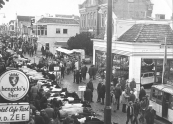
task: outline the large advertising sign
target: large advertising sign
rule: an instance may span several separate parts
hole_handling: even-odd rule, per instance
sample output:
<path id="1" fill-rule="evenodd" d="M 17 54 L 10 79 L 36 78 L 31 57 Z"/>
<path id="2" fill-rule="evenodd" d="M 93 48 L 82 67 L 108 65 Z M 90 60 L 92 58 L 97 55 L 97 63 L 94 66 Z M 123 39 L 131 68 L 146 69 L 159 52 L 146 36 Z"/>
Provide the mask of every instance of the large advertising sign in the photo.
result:
<path id="1" fill-rule="evenodd" d="M 0 123 L 5 122 L 16 122 L 29 121 L 30 113 L 30 107 L 28 103 L 22 103 L 24 104 L 20 103 L 21 104 L 15 103 L 11 104 L 3 103 L 5 104 L 0 104 Z"/>
<path id="2" fill-rule="evenodd" d="M 27 76 L 22 72 L 18 70 L 10 70 L 1 75 L 0 80 L 0 95 L 5 99 L 11 101 L 16 101 L 22 99 L 27 93 L 29 89 L 29 81 Z"/>

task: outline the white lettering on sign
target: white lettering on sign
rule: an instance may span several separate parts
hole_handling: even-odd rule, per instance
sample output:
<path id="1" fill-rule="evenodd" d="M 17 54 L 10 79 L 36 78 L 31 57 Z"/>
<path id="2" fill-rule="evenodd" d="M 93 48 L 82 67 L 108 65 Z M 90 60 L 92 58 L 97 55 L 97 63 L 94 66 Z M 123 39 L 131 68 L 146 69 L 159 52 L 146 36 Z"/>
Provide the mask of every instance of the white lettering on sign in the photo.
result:
<path id="1" fill-rule="evenodd" d="M 59 71 L 59 67 L 54 67 L 54 71 Z"/>
<path id="2" fill-rule="evenodd" d="M 86 86 L 78 86 L 78 91 L 86 91 Z"/>
<path id="3" fill-rule="evenodd" d="M 30 107 L 28 103 L 26 104 L 14 104 L 10 105 L 6 104 L 1 104 L 0 107 L 0 112 L 1 114 L 0 119 L 0 123 L 3 122 L 18 122 L 25 121 L 29 121 L 30 109 Z"/>
<path id="4" fill-rule="evenodd" d="M 11 70 L 9 71 L 8 71 L 1 75 L 0 80 L 0 95 L 5 99 L 11 101 L 16 101 L 21 99 L 25 96 L 29 89 L 29 81 L 27 76 L 22 72 L 18 70 Z"/>

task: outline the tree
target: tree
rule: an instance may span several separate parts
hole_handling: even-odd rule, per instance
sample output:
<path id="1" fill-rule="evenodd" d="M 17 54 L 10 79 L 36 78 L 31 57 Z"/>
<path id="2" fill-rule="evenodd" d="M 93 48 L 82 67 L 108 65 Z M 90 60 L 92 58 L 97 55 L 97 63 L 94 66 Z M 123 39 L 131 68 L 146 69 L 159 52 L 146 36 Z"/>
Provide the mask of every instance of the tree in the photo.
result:
<path id="1" fill-rule="evenodd" d="M 5 4 L 4 0 L 0 0 L 0 8 L 3 8 L 3 4 L 4 6 Z M 5 0 L 8 2 L 10 0 Z"/>
<path id="2" fill-rule="evenodd" d="M 91 39 L 92 37 L 93 39 L 93 35 L 91 33 L 87 32 L 83 32 L 79 34 L 76 34 L 76 36 L 70 37 L 68 41 L 67 40 L 67 44 L 70 50 L 71 49 L 84 49 L 86 54 L 88 55 L 92 55 L 93 51 L 93 43 Z"/>

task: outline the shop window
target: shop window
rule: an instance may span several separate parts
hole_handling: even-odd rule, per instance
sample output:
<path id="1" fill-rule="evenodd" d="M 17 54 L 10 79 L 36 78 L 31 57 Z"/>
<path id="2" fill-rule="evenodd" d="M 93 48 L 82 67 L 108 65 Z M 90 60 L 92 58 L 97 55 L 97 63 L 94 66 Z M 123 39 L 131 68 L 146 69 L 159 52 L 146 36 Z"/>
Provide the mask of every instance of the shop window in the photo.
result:
<path id="1" fill-rule="evenodd" d="M 38 35 L 47 35 L 47 25 L 39 25 L 37 26 L 38 28 Z"/>
<path id="2" fill-rule="evenodd" d="M 155 76 L 154 75 L 154 73 L 149 73 L 149 77 Z"/>
<path id="3" fill-rule="evenodd" d="M 158 100 L 162 100 L 162 95 L 163 95 L 162 91 L 159 90 L 158 93 L 157 98 Z"/>
<path id="4" fill-rule="evenodd" d="M 148 74 L 147 73 L 142 76 L 144 77 L 148 77 Z"/>
<path id="5" fill-rule="evenodd" d="M 152 91 L 152 98 L 158 99 L 157 98 L 158 94 L 158 90 L 154 89 Z"/>
<path id="6" fill-rule="evenodd" d="M 63 34 L 67 34 L 68 30 L 67 29 L 63 29 Z"/>

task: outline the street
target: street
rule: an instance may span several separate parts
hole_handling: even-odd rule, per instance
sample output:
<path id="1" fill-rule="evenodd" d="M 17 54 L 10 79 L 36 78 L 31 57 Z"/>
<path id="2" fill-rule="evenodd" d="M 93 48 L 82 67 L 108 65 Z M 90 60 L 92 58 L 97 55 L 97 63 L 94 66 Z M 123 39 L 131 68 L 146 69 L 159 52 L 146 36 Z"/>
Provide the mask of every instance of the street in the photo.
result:
<path id="1" fill-rule="evenodd" d="M 78 93 L 79 97 L 81 97 L 81 92 L 78 91 L 78 86 L 82 86 L 87 85 L 85 84 L 89 82 L 89 76 L 87 73 L 87 80 L 79 84 L 73 83 L 73 75 L 71 72 L 69 75 L 65 75 L 65 77 L 62 81 L 60 86 L 64 88 L 68 88 L 66 89 L 70 92 L 74 92 L 74 91 Z M 104 105 L 102 105 L 99 103 L 97 103 L 97 91 L 98 79 L 94 80 L 93 81 L 94 88 L 93 97 L 93 101 L 94 101 L 91 105 L 98 118 L 102 120 L 104 119 Z M 120 103 L 120 109 L 115 112 L 112 112 L 111 118 L 112 120 L 112 122 L 119 124 L 125 124 L 126 122 L 126 113 L 123 113 L 122 110 L 122 106 Z M 39 60 L 39 57 L 41 57 L 41 53 L 39 52 L 38 52 L 35 58 L 35 59 L 34 61 L 34 57 L 30 57 L 27 55 L 25 56 L 31 60 L 31 64 L 32 63 L 35 61 L 37 64 Z M 165 121 L 161 119 L 157 120 L 155 120 L 155 124 L 170 124 Z M 146 92 L 149 93 L 149 91 Z M 128 123 L 130 124 L 130 122 Z M 89 65 L 88 66 L 89 68 Z"/>

